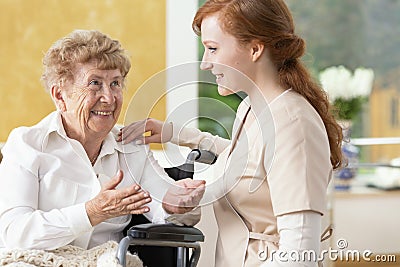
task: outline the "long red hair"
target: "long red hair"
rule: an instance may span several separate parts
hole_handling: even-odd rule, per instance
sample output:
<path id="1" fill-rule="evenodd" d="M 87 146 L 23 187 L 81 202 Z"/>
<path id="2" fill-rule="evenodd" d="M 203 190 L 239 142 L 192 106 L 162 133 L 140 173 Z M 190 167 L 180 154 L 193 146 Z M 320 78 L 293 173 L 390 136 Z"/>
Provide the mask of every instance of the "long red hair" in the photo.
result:
<path id="1" fill-rule="evenodd" d="M 305 41 L 294 32 L 294 24 L 292 16 L 287 6 L 282 0 L 208 0 L 197 12 L 193 21 L 192 26 L 195 33 L 200 35 L 202 21 L 206 17 L 213 14 L 218 13 L 223 30 L 237 38 L 240 43 L 245 44 L 253 40 L 259 40 L 264 44 L 269 53 L 271 59 L 275 65 L 278 71 L 281 85 L 285 88 L 290 88 L 306 98 L 318 113 L 322 119 L 326 129 L 330 146 L 330 157 L 331 163 L 334 169 L 339 168 L 343 162 L 341 149 L 341 145 L 343 137 L 341 128 L 335 119 L 332 113 L 332 107 L 329 102 L 327 95 L 316 80 L 312 77 L 303 63 L 300 59 L 305 54 Z"/>

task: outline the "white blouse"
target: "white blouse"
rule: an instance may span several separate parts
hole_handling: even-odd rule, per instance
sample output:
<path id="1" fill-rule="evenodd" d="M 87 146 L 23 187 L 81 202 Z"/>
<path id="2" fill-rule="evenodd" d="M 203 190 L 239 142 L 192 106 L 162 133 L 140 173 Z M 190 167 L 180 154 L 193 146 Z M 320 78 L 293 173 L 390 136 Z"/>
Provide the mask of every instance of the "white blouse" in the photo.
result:
<path id="1" fill-rule="evenodd" d="M 137 183 L 151 194 L 153 201 L 148 204 L 150 211 L 145 216 L 154 222 L 164 222 L 167 215 L 163 210 L 160 203 L 165 193 L 173 182 L 159 165 L 150 152 L 148 146 L 138 146 L 132 143 L 123 145 L 115 140 L 119 130 L 116 126 L 105 139 L 95 166 L 92 166 L 81 143 L 67 137 L 62 124 L 61 117 L 58 112 L 53 112 L 36 125 L 32 127 L 21 127 L 12 131 L 2 151 L 4 157 L 0 166 L 0 247 L 30 249 L 54 249 L 69 244 L 75 245 L 83 248 L 89 248 L 110 240 L 120 241 L 121 231 L 129 222 L 131 216 L 123 216 L 105 221 L 93 227 L 88 218 L 85 207 L 85 202 L 95 197 L 101 189 L 101 184 L 110 179 L 121 169 L 124 174 L 124 178 L 118 187 L 124 187 Z M 200 218 L 191 216 L 187 222 L 181 215 L 180 219 L 186 224 L 194 224 Z"/>

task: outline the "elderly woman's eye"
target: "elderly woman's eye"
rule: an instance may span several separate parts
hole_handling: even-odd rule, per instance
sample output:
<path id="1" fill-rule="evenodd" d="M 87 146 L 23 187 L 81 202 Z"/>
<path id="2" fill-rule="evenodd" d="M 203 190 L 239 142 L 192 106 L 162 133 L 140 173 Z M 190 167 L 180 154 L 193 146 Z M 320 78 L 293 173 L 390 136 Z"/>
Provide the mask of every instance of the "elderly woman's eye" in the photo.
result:
<path id="1" fill-rule="evenodd" d="M 100 81 L 96 80 L 91 80 L 89 83 L 89 89 L 96 90 L 100 89 L 102 85 Z"/>
<path id="2" fill-rule="evenodd" d="M 99 81 L 95 80 L 91 80 L 89 83 L 89 85 L 98 85 L 101 83 Z"/>
<path id="3" fill-rule="evenodd" d="M 120 86 L 120 82 L 118 81 L 113 81 L 111 84 L 112 87 L 119 87 Z"/>

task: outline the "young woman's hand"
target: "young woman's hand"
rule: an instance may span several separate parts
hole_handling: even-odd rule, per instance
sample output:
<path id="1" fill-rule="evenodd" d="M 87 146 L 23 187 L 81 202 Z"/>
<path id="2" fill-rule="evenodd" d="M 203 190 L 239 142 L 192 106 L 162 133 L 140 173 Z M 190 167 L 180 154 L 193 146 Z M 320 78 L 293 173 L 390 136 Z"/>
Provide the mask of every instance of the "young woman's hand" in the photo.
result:
<path id="1" fill-rule="evenodd" d="M 148 192 L 141 190 L 140 186 L 136 184 L 125 188 L 116 189 L 116 186 L 122 181 L 123 175 L 122 171 L 119 171 L 111 180 L 104 184 L 99 194 L 94 198 L 85 204 L 87 214 L 92 225 L 92 227 L 110 218 L 112 218 L 130 214 L 142 214 L 149 211 L 149 207 L 144 206 L 152 200 Z"/>
<path id="2" fill-rule="evenodd" d="M 172 123 L 169 123 L 150 118 L 144 120 L 131 123 L 131 124 L 121 129 L 117 141 L 122 141 L 123 144 L 128 143 L 134 141 L 138 144 L 160 143 L 164 143 L 170 141 L 172 137 L 173 133 L 173 127 Z M 151 134 L 147 136 L 143 136 L 147 132 Z"/>
<path id="3" fill-rule="evenodd" d="M 205 190 L 205 180 L 195 180 L 188 178 L 176 181 L 175 185 L 168 190 L 164 196 L 162 205 L 165 211 L 171 214 L 182 214 L 190 211 L 194 208 L 197 207 L 204 194 Z"/>

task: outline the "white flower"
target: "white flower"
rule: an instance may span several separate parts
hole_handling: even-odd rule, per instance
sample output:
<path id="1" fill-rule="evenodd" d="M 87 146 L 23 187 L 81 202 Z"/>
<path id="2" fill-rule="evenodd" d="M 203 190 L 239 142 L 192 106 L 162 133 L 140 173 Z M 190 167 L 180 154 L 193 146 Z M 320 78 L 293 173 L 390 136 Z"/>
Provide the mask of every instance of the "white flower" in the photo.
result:
<path id="1" fill-rule="evenodd" d="M 355 70 L 354 75 L 346 68 L 343 66 L 332 66 L 322 71 L 319 76 L 321 84 L 323 88 L 327 93 L 331 102 L 332 102 L 338 98 L 342 98 L 348 100 L 356 97 L 365 96 L 369 95 L 371 91 L 374 77 L 373 69 L 358 68 Z"/>
<path id="2" fill-rule="evenodd" d="M 343 98 L 348 98 L 348 86 L 351 76 L 351 72 L 341 65 L 337 67 L 333 66 L 326 69 L 320 73 L 320 79 L 322 86 L 327 93 L 329 97 L 332 101 L 340 97 Z"/>
<path id="3" fill-rule="evenodd" d="M 353 93 L 353 97 L 364 96 L 369 96 L 371 92 L 372 87 L 374 78 L 374 74 L 372 69 L 358 68 L 354 71 L 354 75 L 349 85 L 350 89 Z"/>

